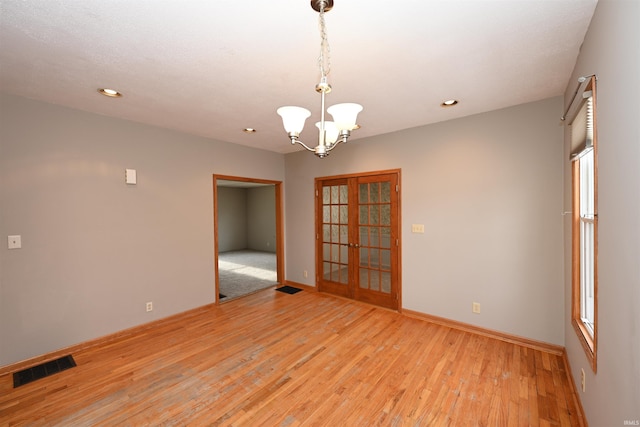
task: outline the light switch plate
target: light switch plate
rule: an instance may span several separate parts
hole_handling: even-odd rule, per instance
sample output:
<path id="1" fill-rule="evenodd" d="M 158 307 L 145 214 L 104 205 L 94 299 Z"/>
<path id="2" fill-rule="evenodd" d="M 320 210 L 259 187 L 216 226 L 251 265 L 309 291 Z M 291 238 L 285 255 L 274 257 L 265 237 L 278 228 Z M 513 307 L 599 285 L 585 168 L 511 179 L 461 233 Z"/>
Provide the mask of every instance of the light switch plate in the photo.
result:
<path id="1" fill-rule="evenodd" d="M 19 235 L 11 235 L 13 236 L 8 236 L 8 249 L 20 249 L 21 247 L 21 236 Z"/>
<path id="2" fill-rule="evenodd" d="M 133 185 L 137 184 L 137 174 L 135 169 L 125 169 L 125 178 L 126 184 Z"/>
<path id="3" fill-rule="evenodd" d="M 412 224 L 412 230 L 411 228 L 412 233 L 424 233 L 424 224 Z"/>

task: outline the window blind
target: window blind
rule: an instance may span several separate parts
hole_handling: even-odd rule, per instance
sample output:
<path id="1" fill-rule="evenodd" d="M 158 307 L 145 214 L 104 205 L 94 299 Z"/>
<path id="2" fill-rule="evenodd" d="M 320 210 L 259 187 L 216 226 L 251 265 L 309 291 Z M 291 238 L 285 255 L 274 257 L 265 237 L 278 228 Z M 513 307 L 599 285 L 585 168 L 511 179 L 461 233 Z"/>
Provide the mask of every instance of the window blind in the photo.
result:
<path id="1" fill-rule="evenodd" d="M 588 98 L 586 98 L 579 110 L 571 125 L 571 153 L 572 157 L 577 156 L 584 151 L 593 147 L 593 99 L 590 92 L 585 92 L 585 95 L 589 94 Z"/>
<path id="2" fill-rule="evenodd" d="M 594 107 L 593 78 L 587 83 L 586 90 L 582 91 L 581 102 L 573 119 L 570 124 L 571 132 L 571 141 L 570 154 L 572 159 L 576 159 L 583 153 L 593 148 L 594 142 Z"/>

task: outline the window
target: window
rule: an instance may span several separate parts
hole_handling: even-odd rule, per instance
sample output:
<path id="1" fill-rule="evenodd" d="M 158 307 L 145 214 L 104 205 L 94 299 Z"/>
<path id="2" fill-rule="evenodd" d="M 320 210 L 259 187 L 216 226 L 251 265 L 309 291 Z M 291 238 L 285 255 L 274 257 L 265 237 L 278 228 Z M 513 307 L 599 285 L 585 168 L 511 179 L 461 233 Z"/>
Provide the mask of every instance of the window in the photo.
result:
<path id="1" fill-rule="evenodd" d="M 591 77 L 583 87 L 581 103 L 575 117 L 571 123 L 572 196 L 573 200 L 572 212 L 572 323 L 595 373 L 596 370 L 597 326 L 597 163 L 597 150 L 595 138 L 595 78 Z"/>
<path id="2" fill-rule="evenodd" d="M 593 150 L 589 150 L 589 152 L 580 157 L 578 168 L 580 172 L 579 183 L 579 216 L 580 258 L 580 318 L 591 338 L 593 338 L 594 332 L 594 235 L 595 222 L 594 201 L 594 154 Z"/>

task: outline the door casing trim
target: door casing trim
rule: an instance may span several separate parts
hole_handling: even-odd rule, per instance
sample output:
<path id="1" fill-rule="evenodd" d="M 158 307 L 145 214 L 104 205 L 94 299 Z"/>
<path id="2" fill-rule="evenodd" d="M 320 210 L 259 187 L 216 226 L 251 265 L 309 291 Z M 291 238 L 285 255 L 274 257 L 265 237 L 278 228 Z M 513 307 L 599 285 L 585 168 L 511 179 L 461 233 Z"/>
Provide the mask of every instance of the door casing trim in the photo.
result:
<path id="1" fill-rule="evenodd" d="M 243 177 L 215 174 L 213 174 L 213 207 L 214 213 L 213 217 L 214 237 L 214 261 L 215 293 L 215 298 L 216 304 L 220 304 L 219 297 L 218 251 L 218 217 L 217 180 L 225 180 L 264 184 L 275 186 L 276 227 L 276 264 L 277 282 L 280 284 L 284 283 L 284 237 L 282 197 L 282 181 Z"/>

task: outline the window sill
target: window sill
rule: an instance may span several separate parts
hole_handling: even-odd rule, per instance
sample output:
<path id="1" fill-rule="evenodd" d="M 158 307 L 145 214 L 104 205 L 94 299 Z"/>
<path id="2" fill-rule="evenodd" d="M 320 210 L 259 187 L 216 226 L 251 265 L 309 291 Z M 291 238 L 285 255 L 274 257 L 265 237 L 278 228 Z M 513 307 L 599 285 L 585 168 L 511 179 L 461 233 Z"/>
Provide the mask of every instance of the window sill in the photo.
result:
<path id="1" fill-rule="evenodd" d="M 580 342 L 590 363 L 592 369 L 595 374 L 597 372 L 596 355 L 596 345 L 595 341 L 591 337 L 586 326 L 581 321 L 574 318 L 572 324 Z"/>

